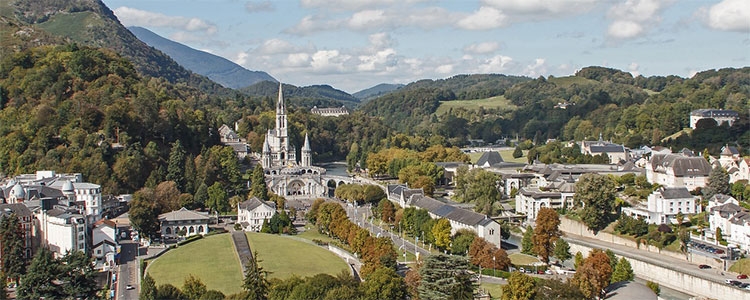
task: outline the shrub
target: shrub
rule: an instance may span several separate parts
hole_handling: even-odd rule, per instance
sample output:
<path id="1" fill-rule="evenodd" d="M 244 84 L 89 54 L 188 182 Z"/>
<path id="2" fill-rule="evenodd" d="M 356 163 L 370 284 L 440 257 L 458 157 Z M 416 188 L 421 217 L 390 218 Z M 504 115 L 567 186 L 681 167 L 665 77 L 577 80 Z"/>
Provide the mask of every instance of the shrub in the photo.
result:
<path id="1" fill-rule="evenodd" d="M 658 283 L 651 281 L 647 281 L 646 285 L 657 295 L 661 294 L 660 293 L 660 287 Z"/>

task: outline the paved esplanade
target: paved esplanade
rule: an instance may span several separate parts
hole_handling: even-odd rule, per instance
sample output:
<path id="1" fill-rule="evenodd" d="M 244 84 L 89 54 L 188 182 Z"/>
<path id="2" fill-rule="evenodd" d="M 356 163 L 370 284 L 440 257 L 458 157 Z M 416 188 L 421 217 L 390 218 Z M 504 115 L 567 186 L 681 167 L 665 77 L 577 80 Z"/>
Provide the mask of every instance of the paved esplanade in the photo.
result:
<path id="1" fill-rule="evenodd" d="M 242 270 L 244 275 L 246 267 L 252 258 L 252 254 L 247 238 L 244 231 L 232 231 L 232 240 L 236 250 L 238 256 L 240 260 Z"/>

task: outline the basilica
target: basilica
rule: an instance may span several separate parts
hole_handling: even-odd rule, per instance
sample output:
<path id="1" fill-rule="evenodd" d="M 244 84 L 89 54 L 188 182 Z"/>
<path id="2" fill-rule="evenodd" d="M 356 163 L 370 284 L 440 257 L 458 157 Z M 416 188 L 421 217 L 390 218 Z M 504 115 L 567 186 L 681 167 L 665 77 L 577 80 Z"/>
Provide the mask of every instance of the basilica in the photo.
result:
<path id="1" fill-rule="evenodd" d="M 300 153 L 301 159 L 297 160 L 296 146 L 290 144 L 285 101 L 283 95 L 282 86 L 280 82 L 278 98 L 276 105 L 275 128 L 267 131 L 261 154 L 261 164 L 266 175 L 266 180 L 270 191 L 283 196 L 312 196 L 316 197 L 324 195 L 329 191 L 322 176 L 326 173 L 326 169 L 312 165 L 312 151 L 307 133 Z"/>

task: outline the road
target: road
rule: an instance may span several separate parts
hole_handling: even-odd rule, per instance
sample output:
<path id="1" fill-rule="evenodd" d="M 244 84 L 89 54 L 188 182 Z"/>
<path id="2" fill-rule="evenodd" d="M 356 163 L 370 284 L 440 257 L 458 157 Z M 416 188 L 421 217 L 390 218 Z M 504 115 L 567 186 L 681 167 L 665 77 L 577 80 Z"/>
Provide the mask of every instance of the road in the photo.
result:
<path id="1" fill-rule="evenodd" d="M 116 286 L 115 300 L 121 300 L 138 299 L 139 295 L 138 268 L 136 256 L 138 254 L 139 244 L 129 239 L 123 239 L 119 242 L 121 247 L 120 260 L 120 264 L 118 267 Z M 126 289 L 127 285 L 130 285 L 134 288 L 130 290 Z"/>

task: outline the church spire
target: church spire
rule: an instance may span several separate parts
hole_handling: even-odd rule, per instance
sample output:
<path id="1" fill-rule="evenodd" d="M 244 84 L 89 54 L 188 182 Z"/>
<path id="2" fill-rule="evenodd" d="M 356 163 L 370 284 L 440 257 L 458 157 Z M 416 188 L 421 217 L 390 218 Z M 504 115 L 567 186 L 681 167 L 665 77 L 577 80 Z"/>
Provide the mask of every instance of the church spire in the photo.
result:
<path id="1" fill-rule="evenodd" d="M 302 156 L 302 158 L 301 165 L 307 167 L 308 167 L 312 165 L 312 151 L 310 146 L 308 134 L 306 132 L 304 145 L 301 152 Z"/>
<path id="2" fill-rule="evenodd" d="M 282 83 L 280 81 L 279 83 L 278 99 L 277 104 L 277 115 L 281 114 L 284 115 L 285 115 L 285 105 L 283 95 L 282 87 Z"/>
<path id="3" fill-rule="evenodd" d="M 306 132 L 304 144 L 302 150 L 303 151 L 311 151 L 311 149 L 309 141 L 308 135 Z"/>

